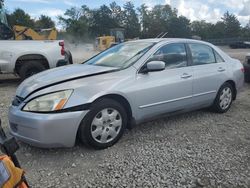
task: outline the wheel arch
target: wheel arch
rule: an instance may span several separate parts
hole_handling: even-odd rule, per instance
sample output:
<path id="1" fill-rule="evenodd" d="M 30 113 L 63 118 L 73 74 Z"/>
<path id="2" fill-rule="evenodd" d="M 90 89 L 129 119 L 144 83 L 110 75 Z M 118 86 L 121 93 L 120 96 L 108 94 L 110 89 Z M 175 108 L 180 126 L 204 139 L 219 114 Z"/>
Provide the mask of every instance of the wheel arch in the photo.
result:
<path id="1" fill-rule="evenodd" d="M 228 80 L 224 83 L 229 83 L 233 88 L 233 100 L 236 100 L 237 92 L 236 85 L 234 81 L 232 80 Z"/>
<path id="2" fill-rule="evenodd" d="M 112 99 L 116 101 L 122 105 L 126 111 L 126 112 L 128 116 L 128 123 L 127 128 L 132 128 L 129 126 L 131 126 L 130 124 L 134 121 L 132 109 L 130 104 L 128 100 L 123 96 L 119 94 L 106 94 L 104 95 L 103 95 L 94 100 L 92 103 L 94 103 L 101 99 L 106 98 Z"/>
<path id="3" fill-rule="evenodd" d="M 104 94 L 104 95 L 97 97 L 93 102 L 89 103 L 89 107 L 87 108 L 91 108 L 91 105 L 96 102 L 104 98 L 106 98 L 114 100 L 122 105 L 126 111 L 127 115 L 128 115 L 128 119 L 126 128 L 131 129 L 132 129 L 135 124 L 135 118 L 134 120 L 132 109 L 130 104 L 128 100 L 123 96 L 119 94 Z M 84 116 L 82 120 L 81 120 L 77 129 L 75 140 L 75 144 L 76 143 L 79 141 L 80 136 L 80 132 L 79 132 L 81 124 L 84 118 Z"/>
<path id="4" fill-rule="evenodd" d="M 43 55 L 39 54 L 24 54 L 26 55 L 22 55 L 18 57 L 15 63 L 15 66 L 14 71 L 17 73 L 19 73 L 19 71 L 22 65 L 27 62 L 32 61 L 37 61 L 37 63 L 41 63 L 46 69 L 49 69 L 50 68 L 48 59 Z"/>

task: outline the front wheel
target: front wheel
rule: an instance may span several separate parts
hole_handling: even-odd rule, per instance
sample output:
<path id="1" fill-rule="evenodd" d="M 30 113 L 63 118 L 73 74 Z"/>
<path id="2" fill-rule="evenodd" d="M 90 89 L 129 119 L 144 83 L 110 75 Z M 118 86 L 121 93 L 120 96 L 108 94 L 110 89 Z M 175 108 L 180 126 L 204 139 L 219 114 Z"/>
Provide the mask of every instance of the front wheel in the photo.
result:
<path id="1" fill-rule="evenodd" d="M 217 94 L 216 98 L 212 107 L 212 108 L 215 112 L 222 113 L 226 112 L 230 109 L 233 99 L 233 88 L 231 84 L 226 82 L 222 85 Z"/>
<path id="2" fill-rule="evenodd" d="M 122 136 L 127 123 L 127 115 L 125 110 L 121 104 L 114 100 L 110 99 L 104 99 L 106 98 L 100 100 L 93 104 L 89 112 L 83 120 L 80 126 L 79 132 L 81 141 L 85 144 L 98 149 L 103 149 L 111 146 L 115 144 Z"/>

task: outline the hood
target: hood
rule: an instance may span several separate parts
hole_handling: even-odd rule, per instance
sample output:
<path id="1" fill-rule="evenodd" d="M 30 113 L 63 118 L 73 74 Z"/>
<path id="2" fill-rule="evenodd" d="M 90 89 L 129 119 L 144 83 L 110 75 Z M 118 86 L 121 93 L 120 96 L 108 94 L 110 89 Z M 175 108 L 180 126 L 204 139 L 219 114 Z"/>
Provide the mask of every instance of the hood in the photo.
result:
<path id="1" fill-rule="evenodd" d="M 25 98 L 32 93 L 33 93 L 38 90 L 54 85 L 59 84 L 65 81 L 71 81 L 71 80 L 90 76 L 94 76 L 96 74 L 100 74 L 110 72 L 108 71 L 118 70 L 118 68 L 112 67 L 96 66 L 92 65 L 76 64 L 77 65 L 72 65 L 64 66 L 39 73 L 23 81 L 17 89 L 16 95 L 20 97 Z"/>

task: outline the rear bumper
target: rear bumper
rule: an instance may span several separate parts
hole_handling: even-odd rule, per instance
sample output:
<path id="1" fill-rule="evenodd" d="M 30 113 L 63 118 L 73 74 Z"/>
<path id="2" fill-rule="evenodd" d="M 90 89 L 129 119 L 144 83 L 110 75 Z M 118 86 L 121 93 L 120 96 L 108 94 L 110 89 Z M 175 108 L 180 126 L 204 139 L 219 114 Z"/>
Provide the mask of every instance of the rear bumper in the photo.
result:
<path id="1" fill-rule="evenodd" d="M 65 58 L 58 61 L 56 65 L 56 67 L 62 66 L 66 65 L 73 64 L 73 61 L 72 56 L 70 51 L 66 51 L 64 57 L 65 55 Z"/>
<path id="2" fill-rule="evenodd" d="M 46 148 L 63 147 L 70 147 L 74 146 L 77 132 L 78 128 L 83 117 L 86 115 L 87 111 L 72 112 L 53 114 L 42 114 L 26 112 L 21 111 L 14 107 L 10 107 L 9 114 L 9 119 L 11 134 L 19 140 L 34 146 Z"/>

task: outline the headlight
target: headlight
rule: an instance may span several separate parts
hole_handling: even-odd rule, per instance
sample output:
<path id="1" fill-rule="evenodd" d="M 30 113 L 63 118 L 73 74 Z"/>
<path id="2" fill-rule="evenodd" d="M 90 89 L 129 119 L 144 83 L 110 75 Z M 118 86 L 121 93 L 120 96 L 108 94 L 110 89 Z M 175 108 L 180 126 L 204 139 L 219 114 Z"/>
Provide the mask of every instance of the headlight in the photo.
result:
<path id="1" fill-rule="evenodd" d="M 62 91 L 49 94 L 38 97 L 30 101 L 24 106 L 23 111 L 42 112 L 56 111 L 59 110 L 63 109 L 64 106 L 68 100 L 71 95 L 73 91 L 74 90 L 64 90 L 66 91 Z"/>

